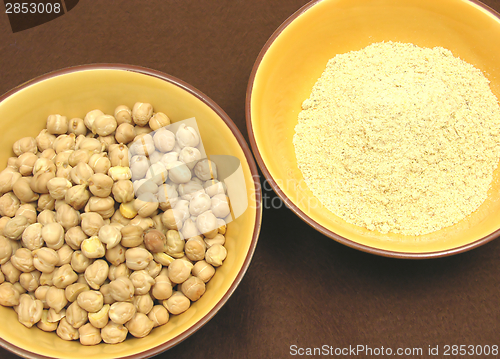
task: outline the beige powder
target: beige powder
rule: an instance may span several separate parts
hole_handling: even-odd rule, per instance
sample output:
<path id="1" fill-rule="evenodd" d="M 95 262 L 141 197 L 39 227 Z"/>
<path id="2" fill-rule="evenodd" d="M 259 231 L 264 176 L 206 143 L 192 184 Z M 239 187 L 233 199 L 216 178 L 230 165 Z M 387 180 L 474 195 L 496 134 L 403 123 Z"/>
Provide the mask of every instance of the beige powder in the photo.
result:
<path id="1" fill-rule="evenodd" d="M 391 232 L 412 235 L 426 234 L 454 224 L 473 212 L 485 201 L 500 154 L 500 109 L 497 98 L 491 92 L 488 81 L 478 69 L 452 55 L 450 51 L 439 47 L 428 49 L 409 44 L 387 42 L 373 44 L 361 50 L 339 55 L 329 61 L 325 70 L 314 86 L 310 98 L 304 101 L 293 141 L 299 168 L 313 194 L 332 212 L 350 223 L 383 233 Z"/>

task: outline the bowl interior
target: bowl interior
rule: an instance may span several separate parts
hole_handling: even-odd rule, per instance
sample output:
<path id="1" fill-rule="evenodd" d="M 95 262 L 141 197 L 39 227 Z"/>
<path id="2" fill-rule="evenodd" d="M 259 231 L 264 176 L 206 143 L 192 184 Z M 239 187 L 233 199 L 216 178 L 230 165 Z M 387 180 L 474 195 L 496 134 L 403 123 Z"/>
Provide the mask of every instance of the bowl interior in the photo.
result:
<path id="1" fill-rule="evenodd" d="M 44 127 L 47 116 L 53 113 L 65 114 L 68 118 L 82 117 L 90 110 L 98 108 L 111 115 L 115 107 L 121 104 L 132 106 L 137 101 L 152 103 L 156 111 L 165 112 L 174 122 L 192 117 L 196 119 L 207 155 L 230 155 L 239 159 L 247 190 L 248 208 L 243 214 L 229 225 L 226 237 L 227 259 L 208 284 L 206 293 L 182 315 L 172 316 L 166 325 L 156 328 L 147 337 L 140 339 L 129 339 L 120 344 L 114 345 L 101 344 L 93 347 L 84 347 L 78 342 L 63 341 L 54 333 L 46 333 L 35 327 L 28 329 L 19 323 L 15 312 L 10 308 L 0 307 L 1 322 L 10 324 L 0 326 L 0 338 L 15 346 L 47 357 L 64 358 L 118 358 L 143 353 L 141 357 L 154 355 L 156 351 L 144 352 L 164 344 L 163 349 L 174 345 L 194 331 L 192 327 L 199 327 L 216 312 L 234 289 L 249 263 L 259 229 L 260 211 L 257 216 L 256 194 L 251 169 L 244 152 L 231 130 L 214 110 L 200 99 L 178 85 L 153 76 L 120 69 L 90 69 L 70 72 L 43 80 L 20 90 L 0 103 L 0 167 L 4 169 L 8 157 L 12 155 L 12 145 L 17 139 L 27 136 L 35 136 Z M 25 358 L 30 354 L 22 353 Z"/>
<path id="2" fill-rule="evenodd" d="M 421 236 L 385 235 L 349 224 L 330 212 L 317 201 L 305 184 L 301 173 L 297 166 L 294 147 L 292 141 L 302 102 L 309 97 L 312 87 L 323 71 L 328 60 L 338 54 L 361 49 L 372 43 L 385 41 L 408 42 L 423 47 L 440 46 L 451 50 L 453 54 L 481 69 L 491 83 L 492 92 L 500 98 L 500 20 L 481 5 L 465 0 L 323 0 L 305 7 L 299 15 L 283 29 L 264 54 L 249 85 L 249 100 L 247 112 L 250 116 L 249 129 L 259 163 L 278 186 L 278 191 L 294 205 L 296 211 L 313 226 L 321 226 L 320 230 L 343 243 L 369 251 L 374 248 L 382 250 L 379 254 L 391 255 L 397 253 L 416 254 L 447 251 L 474 243 L 500 228 L 500 170 L 495 171 L 494 180 L 485 203 L 475 212 L 455 225 L 430 234 Z"/>

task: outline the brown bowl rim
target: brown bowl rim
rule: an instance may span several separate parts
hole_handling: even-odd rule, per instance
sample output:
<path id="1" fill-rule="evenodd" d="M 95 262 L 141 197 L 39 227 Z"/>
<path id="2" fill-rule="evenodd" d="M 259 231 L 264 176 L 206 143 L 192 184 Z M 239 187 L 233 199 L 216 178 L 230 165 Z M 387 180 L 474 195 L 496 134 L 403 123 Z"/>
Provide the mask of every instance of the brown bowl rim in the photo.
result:
<path id="1" fill-rule="evenodd" d="M 205 94 L 191 85 L 175 77 L 156 70 L 134 65 L 107 63 L 98 63 L 68 67 L 42 75 L 20 85 L 0 96 L 0 104 L 7 98 L 23 89 L 48 79 L 70 73 L 91 70 L 118 70 L 135 72 L 161 79 L 179 87 L 199 99 L 213 110 L 227 125 L 235 137 L 243 151 L 253 177 L 259 173 L 250 149 L 243 136 L 235 124 L 221 107 Z M 242 267 L 228 290 L 217 304 L 200 320 L 181 334 L 157 346 L 140 353 L 115 358 L 119 359 L 132 359 L 149 358 L 170 349 L 186 339 L 197 331 L 215 316 L 215 315 L 233 294 L 248 269 L 256 247 L 261 227 L 262 216 L 261 195 L 260 187 L 254 181 L 256 205 L 256 216 L 254 230 L 250 247 Z M 51 359 L 51 358 L 19 347 L 12 344 L 0 337 L 0 346 L 23 358 L 36 359 Z"/>
<path id="2" fill-rule="evenodd" d="M 313 0 L 303 6 L 284 21 L 274 32 L 267 41 L 260 52 L 254 64 L 250 75 L 246 93 L 245 110 L 247 128 L 250 144 L 257 162 L 266 179 L 270 184 L 274 191 L 296 215 L 310 226 L 324 235 L 340 243 L 352 248 L 369 253 L 381 256 L 404 259 L 424 259 L 444 257 L 465 252 L 485 244 L 500 236 L 500 228 L 486 236 L 468 244 L 454 248 L 440 251 L 417 253 L 391 251 L 360 244 L 337 234 L 321 225 L 314 220 L 296 206 L 283 192 L 271 175 L 264 161 L 257 145 L 252 123 L 251 104 L 252 91 L 257 71 L 265 55 L 274 42 L 285 29 L 298 17 L 317 4 L 325 0 Z M 500 14 L 493 9 L 477 0 L 461 0 L 461 1 L 477 5 L 485 10 L 494 16 L 500 21 Z"/>

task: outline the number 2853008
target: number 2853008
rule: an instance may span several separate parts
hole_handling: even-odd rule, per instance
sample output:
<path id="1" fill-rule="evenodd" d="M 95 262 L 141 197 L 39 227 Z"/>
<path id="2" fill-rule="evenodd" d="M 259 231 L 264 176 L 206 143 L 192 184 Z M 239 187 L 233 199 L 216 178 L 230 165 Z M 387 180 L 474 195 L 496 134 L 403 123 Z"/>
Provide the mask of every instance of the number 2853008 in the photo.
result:
<path id="1" fill-rule="evenodd" d="M 27 13 L 35 14 L 41 14 L 45 13 L 49 14 L 54 13 L 59 13 L 62 11 L 61 4 L 58 2 L 54 3 L 6 3 L 6 14 L 29 14 Z"/>

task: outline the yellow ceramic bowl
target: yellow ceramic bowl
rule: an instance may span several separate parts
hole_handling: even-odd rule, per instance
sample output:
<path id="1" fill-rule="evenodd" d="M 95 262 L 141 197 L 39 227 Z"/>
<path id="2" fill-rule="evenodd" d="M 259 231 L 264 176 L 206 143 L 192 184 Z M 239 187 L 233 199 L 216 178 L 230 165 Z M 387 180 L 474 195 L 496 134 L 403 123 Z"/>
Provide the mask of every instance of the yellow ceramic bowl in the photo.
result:
<path id="1" fill-rule="evenodd" d="M 44 126 L 48 115 L 54 113 L 64 114 L 70 118 L 84 116 L 87 111 L 97 108 L 111 114 L 117 105 L 124 104 L 131 106 L 137 101 L 153 103 L 156 111 L 166 112 L 173 122 L 192 117 L 196 119 L 207 155 L 230 155 L 239 159 L 245 183 L 248 208 L 239 218 L 229 224 L 226 239 L 227 259 L 208 284 L 206 293 L 183 314 L 172 317 L 166 325 L 156 328 L 147 337 L 140 339 L 131 338 L 117 345 L 100 344 L 96 346 L 84 347 L 78 342 L 69 342 L 61 339 L 54 333 L 44 332 L 35 327 L 28 329 L 18 322 L 16 314 L 12 308 L 0 307 L 0 321 L 5 324 L 0 326 L 0 345 L 25 358 L 80 358 L 85 359 L 124 358 L 137 358 L 150 357 L 175 345 L 192 334 L 216 314 L 234 291 L 241 280 L 249 264 L 255 248 L 261 223 L 260 190 L 256 187 L 252 176 L 258 173 L 249 149 L 238 129 L 221 108 L 206 96 L 184 82 L 156 71 L 125 65 L 92 65 L 65 69 L 38 78 L 11 91 L 0 98 L 0 162 L 2 169 L 6 164 L 7 158 L 13 154 L 12 145 L 17 139 L 27 136 L 35 136 Z"/>
<path id="2" fill-rule="evenodd" d="M 279 196 L 305 221 L 324 234 L 344 244 L 365 251 L 387 256 L 410 258 L 425 258 L 443 256 L 465 251 L 490 241 L 500 234 L 500 171 L 496 170 L 493 184 L 486 201 L 475 213 L 453 226 L 427 235 L 419 236 L 385 235 L 349 224 L 320 205 L 315 207 L 316 200 L 304 182 L 297 164 L 292 140 L 302 102 L 309 97 L 313 86 L 324 70 L 328 60 L 339 54 L 361 49 L 372 43 L 386 41 L 413 43 L 422 47 L 440 46 L 449 49 L 457 56 L 481 69 L 491 82 L 491 87 L 496 96 L 500 98 L 500 22 L 499 15 L 479 2 L 463 0 L 325 0 L 310 2 L 288 19 L 271 37 L 261 52 L 252 71 L 247 92 L 247 125 L 252 148 L 263 173 Z"/>

